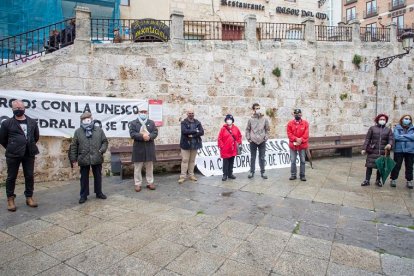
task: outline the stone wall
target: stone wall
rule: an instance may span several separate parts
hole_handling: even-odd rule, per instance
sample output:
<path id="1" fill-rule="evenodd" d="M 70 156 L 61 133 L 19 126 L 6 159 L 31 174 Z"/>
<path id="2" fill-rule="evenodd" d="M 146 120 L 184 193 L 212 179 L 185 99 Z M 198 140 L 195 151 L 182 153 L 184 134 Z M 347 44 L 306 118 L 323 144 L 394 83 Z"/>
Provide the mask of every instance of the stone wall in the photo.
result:
<path id="1" fill-rule="evenodd" d="M 400 52 L 392 43 L 324 42 L 296 41 L 263 41 L 254 43 L 246 41 L 233 42 L 217 41 L 194 41 L 177 43 L 173 41 L 168 43 L 143 43 L 101 44 L 79 49 L 76 45 L 45 56 L 30 63 L 0 71 L 0 89 L 20 89 L 76 95 L 109 96 L 146 99 L 160 99 L 164 101 L 164 126 L 160 129 L 157 143 L 178 143 L 180 134 L 179 120 L 187 105 L 194 105 L 196 114 L 206 129 L 204 141 L 214 141 L 227 113 L 234 114 L 236 125 L 244 129 L 251 112 L 251 105 L 256 101 L 269 111 L 271 126 L 271 137 L 286 137 L 285 128 L 293 108 L 301 108 L 305 119 L 310 122 L 310 135 L 363 134 L 372 123 L 375 111 L 374 61 L 377 56 L 385 57 Z M 412 92 L 407 85 L 413 87 L 414 58 L 412 54 L 395 61 L 388 67 L 379 71 L 379 112 L 386 112 L 394 123 L 405 113 L 412 113 L 414 106 Z M 42 137 L 40 143 L 41 153 L 38 157 L 36 167 L 37 181 L 62 179 L 77 176 L 77 172 L 71 172 L 66 153 L 68 141 L 62 138 Z M 4 181 L 6 174 L 4 150 L 0 148 L 0 182 Z M 111 139 L 110 145 L 131 144 L 130 139 Z M 352 63 L 354 54 L 362 55 L 363 59 L 359 69 Z M 271 73 L 278 66 L 282 75 L 278 78 Z M 109 173 L 109 154 L 107 152 L 105 170 Z"/>

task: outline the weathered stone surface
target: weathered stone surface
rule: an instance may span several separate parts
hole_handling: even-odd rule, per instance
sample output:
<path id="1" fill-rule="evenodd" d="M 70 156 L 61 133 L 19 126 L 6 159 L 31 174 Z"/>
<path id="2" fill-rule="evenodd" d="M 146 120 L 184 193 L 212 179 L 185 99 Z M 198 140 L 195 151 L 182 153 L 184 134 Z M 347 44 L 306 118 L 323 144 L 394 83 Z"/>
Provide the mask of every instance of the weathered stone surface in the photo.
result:
<path id="1" fill-rule="evenodd" d="M 328 262 L 324 260 L 314 258 L 288 252 L 284 252 L 278 259 L 274 268 L 274 271 L 283 275 L 324 275 L 326 271 L 327 265 L 328 267 Z"/>
<path id="2" fill-rule="evenodd" d="M 336 263 L 373 272 L 381 273 L 380 257 L 379 253 L 369 250 L 353 246 L 338 243 L 334 243 L 332 247 L 331 260 Z"/>
<path id="3" fill-rule="evenodd" d="M 14 275 L 18 276 L 23 275 L 34 275 L 40 272 L 48 269 L 58 264 L 59 261 L 39 251 L 34 251 L 32 252 L 5 264 L 4 266 L 0 266 L 0 275 Z"/>
<path id="4" fill-rule="evenodd" d="M 187 275 L 207 275 L 211 274 L 219 268 L 224 261 L 223 257 L 201 251 L 195 250 L 197 249 L 190 248 L 167 266 L 167 269 L 171 270 L 177 273 Z"/>
<path id="5" fill-rule="evenodd" d="M 385 275 L 398 275 L 405 276 L 412 275 L 414 271 L 414 260 L 412 259 L 404 258 L 387 254 L 382 254 L 381 257 L 381 262 L 383 271 Z"/>

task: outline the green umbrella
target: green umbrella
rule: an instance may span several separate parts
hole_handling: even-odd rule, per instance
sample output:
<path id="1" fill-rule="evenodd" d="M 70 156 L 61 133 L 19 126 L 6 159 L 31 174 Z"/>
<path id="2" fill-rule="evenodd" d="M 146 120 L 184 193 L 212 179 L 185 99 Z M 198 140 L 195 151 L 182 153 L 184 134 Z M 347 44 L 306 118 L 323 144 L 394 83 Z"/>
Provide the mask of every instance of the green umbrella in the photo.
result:
<path id="1" fill-rule="evenodd" d="M 385 184 L 385 182 L 388 177 L 395 166 L 396 164 L 396 162 L 390 158 L 389 151 L 387 155 L 387 150 L 385 156 L 381 156 L 375 160 L 375 163 L 379 172 L 380 172 L 382 180 L 382 183 Z"/>

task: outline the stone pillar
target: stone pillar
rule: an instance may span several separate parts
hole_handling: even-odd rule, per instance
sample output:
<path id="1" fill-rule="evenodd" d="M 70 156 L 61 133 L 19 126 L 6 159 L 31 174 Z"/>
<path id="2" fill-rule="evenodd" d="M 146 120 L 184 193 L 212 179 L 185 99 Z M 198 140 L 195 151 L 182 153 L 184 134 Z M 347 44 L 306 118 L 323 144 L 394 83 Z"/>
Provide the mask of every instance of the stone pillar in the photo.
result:
<path id="1" fill-rule="evenodd" d="M 174 43 L 183 43 L 184 41 L 184 16 L 183 12 L 179 11 L 173 11 L 170 16 L 171 21 L 170 34 L 170 40 Z"/>
<path id="2" fill-rule="evenodd" d="M 305 24 L 305 41 L 313 43 L 316 41 L 315 32 L 315 19 L 312 17 L 306 17 L 302 22 L 302 24 Z"/>
<path id="3" fill-rule="evenodd" d="M 359 44 L 361 43 L 360 30 L 360 22 L 357 20 L 353 20 L 349 22 L 349 24 L 352 28 L 352 40 L 354 43 L 355 44 Z"/>
<path id="4" fill-rule="evenodd" d="M 397 35 L 397 24 L 394 22 L 393 21 L 390 25 L 390 42 L 393 44 L 394 48 L 398 48 L 399 44 L 398 46 Z"/>
<path id="5" fill-rule="evenodd" d="M 75 24 L 76 32 L 76 36 L 74 42 L 74 46 L 76 53 L 81 54 L 86 52 L 90 50 L 91 42 L 91 13 L 87 7 L 78 6 L 75 9 L 76 26 Z"/>
<path id="6" fill-rule="evenodd" d="M 251 14 L 244 16 L 244 22 L 246 23 L 245 32 L 245 39 L 248 43 L 252 43 L 253 44 L 257 43 L 256 26 L 257 21 L 256 16 L 257 15 Z"/>

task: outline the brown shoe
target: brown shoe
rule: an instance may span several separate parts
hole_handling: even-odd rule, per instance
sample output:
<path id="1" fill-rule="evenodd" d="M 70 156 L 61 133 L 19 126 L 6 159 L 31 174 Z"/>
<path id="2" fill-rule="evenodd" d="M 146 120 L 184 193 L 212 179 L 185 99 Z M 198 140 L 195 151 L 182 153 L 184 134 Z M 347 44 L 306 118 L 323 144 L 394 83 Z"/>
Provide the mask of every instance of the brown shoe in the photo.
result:
<path id="1" fill-rule="evenodd" d="M 141 190 L 141 186 L 135 186 L 135 190 L 136 192 L 140 192 Z"/>
<path id="2" fill-rule="evenodd" d="M 154 184 L 150 184 L 146 186 L 149 190 L 155 190 L 156 188 Z"/>
<path id="3" fill-rule="evenodd" d="M 16 210 L 16 206 L 14 200 L 14 196 L 10 196 L 12 197 L 8 197 L 7 200 L 7 205 L 8 205 L 7 207 L 8 211 L 15 212 Z"/>
<path id="4" fill-rule="evenodd" d="M 193 175 L 189 177 L 190 180 L 196 182 L 197 180 L 197 178 Z"/>
<path id="5" fill-rule="evenodd" d="M 38 207 L 38 204 L 34 201 L 33 197 L 27 197 L 26 200 L 26 204 L 30 207 L 34 208 Z"/>
<path id="6" fill-rule="evenodd" d="M 178 181 L 179 185 L 180 184 L 184 183 L 185 179 L 184 177 L 180 177 Z"/>

